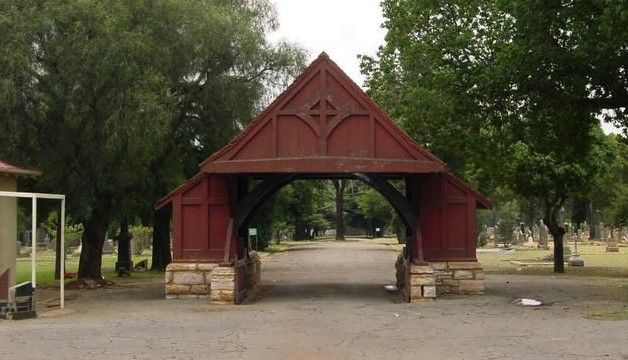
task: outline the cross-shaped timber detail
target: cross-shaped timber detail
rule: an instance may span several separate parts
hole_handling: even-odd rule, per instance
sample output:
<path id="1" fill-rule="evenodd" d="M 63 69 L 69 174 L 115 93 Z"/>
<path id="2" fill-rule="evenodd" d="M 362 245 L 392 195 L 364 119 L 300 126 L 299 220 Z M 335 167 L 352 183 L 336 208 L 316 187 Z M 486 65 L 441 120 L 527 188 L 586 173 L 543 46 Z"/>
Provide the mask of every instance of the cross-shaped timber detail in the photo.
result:
<path id="1" fill-rule="evenodd" d="M 371 115 L 368 111 L 358 108 L 354 105 L 341 107 L 337 105 L 327 86 L 326 81 L 327 73 L 326 69 L 321 69 L 321 85 L 320 89 L 314 97 L 304 105 L 300 111 L 280 111 L 279 115 L 286 114 L 295 115 L 307 124 L 315 132 L 319 139 L 320 155 L 327 156 L 327 141 L 329 136 L 338 125 L 344 120 L 350 116 L 355 115 Z"/>

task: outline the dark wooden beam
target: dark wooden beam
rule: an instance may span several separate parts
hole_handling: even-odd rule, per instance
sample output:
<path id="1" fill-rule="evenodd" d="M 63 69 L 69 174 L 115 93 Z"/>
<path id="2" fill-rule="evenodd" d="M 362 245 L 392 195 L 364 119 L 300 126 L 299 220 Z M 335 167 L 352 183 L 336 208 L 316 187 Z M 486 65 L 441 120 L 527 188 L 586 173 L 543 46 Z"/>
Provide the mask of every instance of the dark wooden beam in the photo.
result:
<path id="1" fill-rule="evenodd" d="M 353 175 L 358 179 L 371 186 L 388 200 L 392 206 L 399 215 L 404 223 L 409 228 L 414 229 L 416 225 L 416 214 L 412 203 L 400 192 L 385 179 L 377 175 L 371 174 L 357 173 Z"/>
<path id="2" fill-rule="evenodd" d="M 257 185 L 238 201 L 234 214 L 235 226 L 239 230 L 250 221 L 250 218 L 256 209 L 269 197 L 282 187 L 296 178 L 299 174 L 273 174 Z"/>

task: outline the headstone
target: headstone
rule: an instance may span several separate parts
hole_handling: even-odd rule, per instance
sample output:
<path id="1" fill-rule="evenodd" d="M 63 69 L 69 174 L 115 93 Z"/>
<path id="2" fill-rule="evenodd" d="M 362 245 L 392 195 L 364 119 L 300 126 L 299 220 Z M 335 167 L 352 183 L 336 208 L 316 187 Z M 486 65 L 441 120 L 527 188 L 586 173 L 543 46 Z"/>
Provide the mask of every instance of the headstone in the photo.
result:
<path id="1" fill-rule="evenodd" d="M 49 242 L 49 237 L 45 228 L 42 223 L 40 224 L 37 229 L 36 240 L 38 248 L 39 247 L 41 247 L 48 248 Z"/>
<path id="2" fill-rule="evenodd" d="M 82 248 L 82 244 L 78 244 L 80 245 L 76 247 L 76 248 L 72 253 L 73 256 L 80 256 Z"/>
<path id="3" fill-rule="evenodd" d="M 496 231 L 496 227 L 488 227 L 487 230 L 487 235 L 488 239 L 487 242 L 487 246 L 494 247 L 496 247 L 497 242 Z"/>
<path id="4" fill-rule="evenodd" d="M 533 231 L 529 228 L 526 227 L 525 231 L 525 235 L 526 241 L 523 245 L 526 247 L 532 248 L 536 248 L 537 247 L 537 243 L 536 243 L 533 235 Z"/>
<path id="5" fill-rule="evenodd" d="M 574 254 L 570 256 L 569 255 L 568 264 L 569 266 L 576 267 L 584 267 L 584 261 L 582 258 L 579 254 Z"/>
<path id="6" fill-rule="evenodd" d="M 539 220 L 539 234 L 538 247 L 545 250 L 549 249 L 548 242 L 548 230 L 544 223 L 543 224 L 543 220 Z"/>
<path id="7" fill-rule="evenodd" d="M 607 240 L 606 252 L 619 252 L 619 248 L 618 244 L 616 240 L 616 232 L 615 230 L 611 228 L 609 232 L 609 234 Z"/>
<path id="8" fill-rule="evenodd" d="M 104 242 L 103 247 L 103 254 L 113 254 L 115 249 L 113 241 L 110 239 L 108 239 Z"/>
<path id="9" fill-rule="evenodd" d="M 563 243 L 568 245 L 568 244 L 572 243 L 574 239 L 574 236 L 573 227 L 569 225 L 571 224 L 565 223 L 564 222 L 565 233 L 563 239 Z"/>
<path id="10" fill-rule="evenodd" d="M 523 243 L 522 239 L 522 235 L 520 230 L 518 227 L 514 227 L 512 236 L 514 241 L 516 245 L 522 244 Z"/>
<path id="11" fill-rule="evenodd" d="M 584 265 L 584 260 L 578 253 L 578 244 L 580 237 L 580 231 L 576 230 L 574 241 L 574 249 L 575 253 L 568 258 L 568 264 L 569 266 L 578 267 L 583 267 Z"/>
<path id="12" fill-rule="evenodd" d="M 22 232 L 21 241 L 22 246 L 31 246 L 31 231 L 29 230 L 24 230 L 26 231 Z"/>
<path id="13" fill-rule="evenodd" d="M 565 257 L 572 254 L 572 250 L 565 238 L 563 238 L 563 253 Z"/>
<path id="14" fill-rule="evenodd" d="M 532 228 L 532 235 L 533 239 L 537 242 L 539 242 L 540 234 L 540 228 L 538 224 L 534 223 L 533 227 Z"/>
<path id="15" fill-rule="evenodd" d="M 589 240 L 590 230 L 590 228 L 587 222 L 585 220 L 581 225 L 580 240 L 584 242 Z"/>
<path id="16" fill-rule="evenodd" d="M 487 225 L 483 225 L 482 228 L 478 234 L 478 236 L 477 243 L 482 246 L 487 246 L 489 241 L 488 238 L 488 229 Z"/>
<path id="17" fill-rule="evenodd" d="M 147 271 L 148 269 L 148 263 L 147 259 L 143 259 L 134 265 L 134 270 L 137 271 Z"/>

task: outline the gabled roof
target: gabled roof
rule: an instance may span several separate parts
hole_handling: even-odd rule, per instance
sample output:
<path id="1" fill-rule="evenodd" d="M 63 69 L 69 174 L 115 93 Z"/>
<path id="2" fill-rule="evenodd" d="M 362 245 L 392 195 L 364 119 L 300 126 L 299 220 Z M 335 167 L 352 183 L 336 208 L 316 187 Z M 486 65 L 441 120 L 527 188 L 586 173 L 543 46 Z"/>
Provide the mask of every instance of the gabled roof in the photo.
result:
<path id="1" fill-rule="evenodd" d="M 358 172 L 424 173 L 439 172 L 445 170 L 445 164 L 413 141 L 401 128 L 323 52 L 313 63 L 246 128 L 228 144 L 201 163 L 201 171 L 219 173 L 252 172 L 258 173 L 277 172 Z"/>
<path id="2" fill-rule="evenodd" d="M 167 205 L 171 202 L 173 196 L 185 191 L 190 188 L 202 181 L 207 174 L 202 172 L 200 172 L 195 175 L 184 182 L 157 201 L 155 205 L 155 209 L 159 209 Z"/>
<path id="3" fill-rule="evenodd" d="M 476 199 L 478 207 L 485 209 L 491 209 L 493 206 L 493 202 L 485 196 L 477 191 L 469 184 L 454 175 L 451 172 L 447 171 L 443 173 L 445 177 L 453 183 L 456 184 L 467 192 L 474 196 Z"/>
<path id="4" fill-rule="evenodd" d="M 356 84 L 324 52 L 303 71 L 301 75 L 238 135 L 225 146 L 200 163 L 199 173 L 161 199 L 155 206 L 159 208 L 169 204 L 173 196 L 182 192 L 201 181 L 207 173 L 298 173 L 309 174 L 367 173 L 416 174 L 437 173 L 442 174 L 476 197 L 479 207 L 492 208 L 490 200 L 472 189 L 470 185 L 457 178 L 447 170 L 446 164 L 416 143 Z"/>
<path id="5" fill-rule="evenodd" d="M 17 165 L 4 161 L 0 161 L 0 174 L 15 176 L 36 177 L 41 175 L 41 171 L 31 168 L 21 167 Z"/>

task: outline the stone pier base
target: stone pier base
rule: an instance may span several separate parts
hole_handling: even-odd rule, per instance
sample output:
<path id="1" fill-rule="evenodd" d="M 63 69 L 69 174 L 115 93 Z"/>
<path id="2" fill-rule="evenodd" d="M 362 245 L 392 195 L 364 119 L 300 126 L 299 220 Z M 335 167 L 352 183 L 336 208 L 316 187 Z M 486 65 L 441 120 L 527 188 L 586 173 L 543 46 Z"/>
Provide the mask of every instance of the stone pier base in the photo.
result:
<path id="1" fill-rule="evenodd" d="M 409 293 L 411 302 L 426 299 L 435 299 L 437 294 L 434 274 L 434 270 L 428 265 L 420 265 L 410 264 L 409 273 L 410 271 L 410 277 L 409 281 L 410 291 Z"/>
<path id="2" fill-rule="evenodd" d="M 405 299 L 413 302 L 428 299 L 433 299 L 439 296 L 447 294 L 457 294 L 472 295 L 483 294 L 485 289 L 484 282 L 484 273 L 481 265 L 477 262 L 431 262 L 425 265 L 420 265 L 412 264 L 400 255 L 396 263 L 397 273 L 397 285 L 400 289 Z"/>
<path id="3" fill-rule="evenodd" d="M 212 273 L 209 292 L 211 304 L 233 304 L 235 297 L 235 275 L 236 267 L 216 267 Z"/>
<path id="4" fill-rule="evenodd" d="M 165 294 L 167 299 L 190 298 L 206 298 L 209 292 L 212 274 L 214 269 L 218 267 L 218 264 L 206 263 L 172 263 L 167 266 L 165 276 Z"/>
<path id="5" fill-rule="evenodd" d="M 438 295 L 445 294 L 464 294 L 468 295 L 483 294 L 485 289 L 484 278 L 484 273 L 480 263 L 476 262 L 433 262 L 429 265 L 434 269 L 434 273 Z"/>
<path id="6" fill-rule="evenodd" d="M 213 304 L 233 304 L 236 300 L 241 301 L 248 291 L 258 286 L 260 282 L 261 264 L 259 256 L 253 253 L 248 259 L 239 261 L 233 266 L 220 266 L 214 263 L 172 263 L 167 266 L 165 277 L 165 293 L 166 299 L 207 298 Z M 237 289 L 241 290 L 236 294 Z"/>

